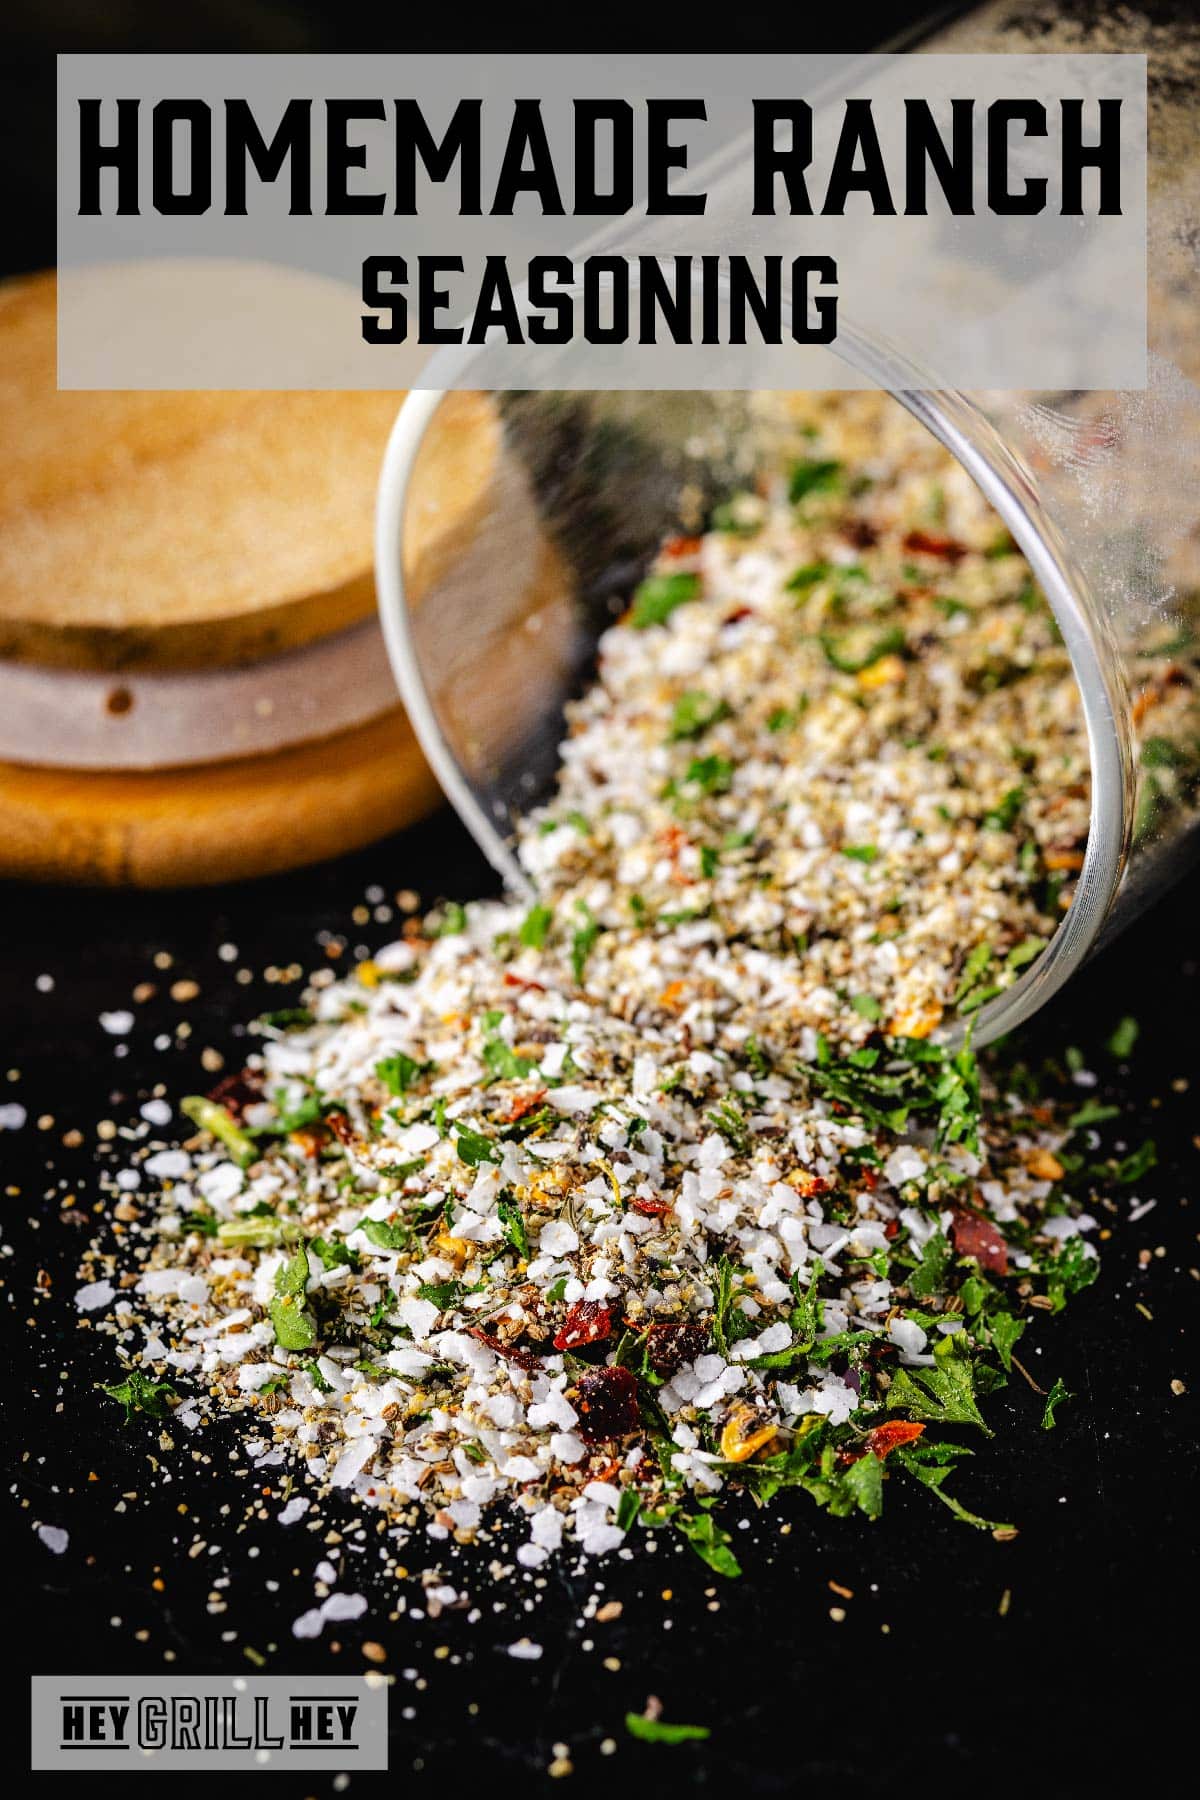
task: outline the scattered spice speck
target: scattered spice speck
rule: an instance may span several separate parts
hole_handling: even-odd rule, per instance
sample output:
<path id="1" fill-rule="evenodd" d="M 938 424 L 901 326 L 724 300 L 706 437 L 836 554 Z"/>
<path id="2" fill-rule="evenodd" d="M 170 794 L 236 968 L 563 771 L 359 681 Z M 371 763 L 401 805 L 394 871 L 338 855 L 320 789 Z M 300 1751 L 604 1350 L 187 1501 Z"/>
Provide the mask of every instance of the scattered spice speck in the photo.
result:
<path id="1" fill-rule="evenodd" d="M 960 1465 L 991 1435 L 989 1397 L 1018 1369 L 1017 1342 L 1097 1277 L 1090 1135 L 1109 1113 L 1080 1098 L 1081 1058 L 1059 1098 L 1009 1061 L 972 1052 L 970 1022 L 1035 963 L 1069 904 L 1090 820 L 1086 731 L 1066 652 L 1018 554 L 995 557 L 996 520 L 945 452 L 874 395 L 831 398 L 810 459 L 839 478 L 788 480 L 703 536 L 669 545 L 625 618 L 603 636 L 594 684 L 571 708 L 557 793 L 521 825 L 519 853 L 538 902 L 444 903 L 422 920 L 407 889 L 398 941 L 330 969 L 256 1026 L 249 1055 L 203 1093 L 145 1102 L 141 1126 L 164 1130 L 181 1110 L 183 1146 L 154 1140 L 131 1153 L 139 1200 L 74 1296 L 87 1325 L 121 1336 L 120 1378 L 106 1389 L 131 1410 L 157 1411 L 192 1446 L 216 1417 L 238 1415 L 253 1468 L 290 1485 L 263 1510 L 300 1536 L 354 1508 L 385 1536 L 396 1578 L 515 1519 L 522 1539 L 492 1577 L 533 1576 L 559 1554 L 598 1558 L 676 1541 L 724 1580 L 741 1573 L 723 1498 L 803 1493 L 836 1520 L 877 1521 L 893 1480 L 1003 1543 L 1017 1533 L 959 1498 Z M 333 1592 L 333 1571 L 291 1627 L 303 1639 L 366 1610 L 363 1596 Z M 467 1603 L 438 1569 L 420 1595 L 428 1617 Z M 672 1743 L 706 1732 L 629 1714 L 630 1733 Z M 920 523 L 937 486 L 953 557 L 933 548 Z M 867 435 L 871 484 L 842 478 Z M 543 1647 L 524 1636 L 501 1649 L 535 1661 Z M 1137 1032 L 1122 1020 L 1112 1055 L 1129 1056 Z M 298 964 L 264 971 L 274 984 L 300 983 Z M 134 1024 L 122 1011 L 100 1016 L 115 1036 Z M 170 998 L 196 999 L 198 982 L 179 979 Z"/>

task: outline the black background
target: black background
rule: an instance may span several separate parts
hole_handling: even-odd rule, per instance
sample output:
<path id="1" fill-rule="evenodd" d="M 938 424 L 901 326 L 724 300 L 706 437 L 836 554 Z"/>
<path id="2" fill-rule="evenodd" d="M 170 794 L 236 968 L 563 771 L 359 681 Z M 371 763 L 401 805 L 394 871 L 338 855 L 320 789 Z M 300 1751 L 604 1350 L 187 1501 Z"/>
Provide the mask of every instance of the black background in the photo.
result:
<path id="1" fill-rule="evenodd" d="M 8 1030 L 0 1102 L 20 1100 L 30 1121 L 3 1138 L 2 1324 L 10 1342 L 0 1394 L 7 1516 L 5 1597 L 12 1673 L 248 1671 L 247 1644 L 277 1671 L 362 1670 L 361 1641 L 383 1641 L 393 1675 L 391 1775 L 354 1777 L 349 1793 L 542 1785 L 556 1742 L 570 1746 L 568 1792 L 692 1785 L 717 1792 L 1092 1793 L 1128 1776 L 1158 1783 L 1193 1738 L 1196 1409 L 1187 1337 L 1200 1289 L 1200 1203 L 1190 1204 L 1197 1162 L 1200 1001 L 1194 876 L 1092 965 L 1024 1036 L 1031 1058 L 1077 1042 L 1128 1113 L 1128 1142 L 1154 1135 L 1161 1162 L 1137 1191 L 1158 1206 L 1134 1226 L 1115 1219 L 1099 1283 L 1025 1341 L 1043 1386 L 1060 1373 L 1076 1396 L 1051 1434 L 1038 1430 L 1041 1402 L 1018 1382 L 991 1403 L 998 1435 L 957 1483 L 967 1504 L 1020 1525 L 1018 1541 L 1001 1545 L 954 1522 L 930 1496 L 890 1483 L 882 1522 L 830 1521 L 799 1496 L 735 1532 L 744 1580 L 722 1583 L 683 1549 L 601 1568 L 606 1596 L 624 1604 L 619 1621 L 590 1625 L 580 1614 L 594 1583 L 551 1563 L 541 1589 L 522 1577 L 496 1612 L 479 1563 L 466 1583 L 483 1616 L 388 1623 L 389 1597 L 350 1560 L 338 1585 L 370 1595 L 368 1617 L 300 1644 L 290 1622 L 311 1604 L 320 1543 L 300 1528 L 240 1532 L 246 1485 L 222 1473 L 237 1437 L 205 1433 L 206 1467 L 175 1451 L 155 1474 L 156 1432 L 93 1393 L 112 1368 L 109 1341 L 75 1327 L 76 1266 L 98 1195 L 92 1151 L 97 1120 L 130 1121 L 156 1081 L 176 1095 L 202 1082 L 200 1049 L 213 1045 L 237 1066 L 241 1022 L 286 998 L 259 975 L 266 965 L 324 965 L 323 931 L 369 949 L 396 929 L 350 918 L 370 884 L 466 897 L 491 890 L 491 875 L 457 823 L 444 814 L 400 838 L 321 870 L 230 889 L 146 896 L 10 888 L 1 894 L 0 991 Z M 748 7 L 701 27 L 677 13 L 607 12 L 591 34 L 544 13 L 408 23 L 329 6 L 30 6 L 10 9 L 0 94 L 7 272 L 53 261 L 53 48 L 287 49 L 624 46 L 811 50 L 880 42 L 921 10 L 781 20 L 779 8 Z M 630 1743 L 621 1720 L 657 1694 L 668 1718 L 712 1726 L 708 1744 L 669 1749 Z M 122 1058 L 97 1018 L 155 980 Z M 1119 1070 L 1098 1046 L 1126 1011 L 1143 1027 L 1131 1067 Z M 331 1774 L 273 1774 L 272 1792 L 287 1797 L 331 1793 Z M 70 1546 L 57 1558 L 33 1534 L 35 1521 L 68 1528 Z M 505 1647 L 526 1634 L 544 1647 L 540 1662 L 514 1661 Z M 178 1005 L 168 987 L 183 976 L 200 982 L 198 999 Z M 125 1793 L 124 1780 L 89 1774 L 93 1793 Z M 8 1690 L 16 1736 L 26 1703 L 18 1681 Z M 262 1792 L 250 1776 L 220 1778 L 228 1791 Z M 194 1561 L 184 1554 L 198 1532 L 213 1549 Z M 6 1771 L 13 1792 L 23 1789 L 19 1752 Z"/>

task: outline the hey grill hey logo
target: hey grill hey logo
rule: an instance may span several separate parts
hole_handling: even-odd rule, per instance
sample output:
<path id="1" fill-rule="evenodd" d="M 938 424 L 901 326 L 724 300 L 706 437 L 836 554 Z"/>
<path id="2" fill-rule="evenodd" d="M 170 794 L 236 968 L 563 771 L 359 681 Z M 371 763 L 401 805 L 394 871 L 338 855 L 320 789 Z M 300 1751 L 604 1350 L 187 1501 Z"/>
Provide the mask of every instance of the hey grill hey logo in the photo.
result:
<path id="1" fill-rule="evenodd" d="M 34 1677 L 31 1684 L 32 1768 L 151 1768 L 155 1769 L 270 1768 L 386 1769 L 387 1763 L 387 1687 L 358 1678 L 259 1676 L 132 1678 Z"/>

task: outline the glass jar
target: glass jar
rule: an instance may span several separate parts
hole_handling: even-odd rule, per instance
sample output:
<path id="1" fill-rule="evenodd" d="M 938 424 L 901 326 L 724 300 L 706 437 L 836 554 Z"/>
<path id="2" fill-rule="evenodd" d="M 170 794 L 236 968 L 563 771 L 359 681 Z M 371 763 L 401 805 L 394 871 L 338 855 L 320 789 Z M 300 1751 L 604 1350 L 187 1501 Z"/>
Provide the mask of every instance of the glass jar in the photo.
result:
<path id="1" fill-rule="evenodd" d="M 977 1044 L 1018 1026 L 1176 874 L 1199 847 L 1200 748 L 1200 144 L 1194 104 L 1200 81 L 1200 20 L 1189 14 L 1122 11 L 1109 23 L 1091 7 L 1022 0 L 986 6 L 940 30 L 921 47 L 939 51 L 1144 50 L 1149 64 L 1148 382 L 1140 391 L 964 394 L 906 386 L 904 357 L 843 337 L 838 351 L 915 416 L 963 465 L 1013 535 L 1054 612 L 1071 657 L 1084 711 L 1091 767 L 1091 818 L 1086 852 L 1070 907 L 1043 955 L 976 1015 Z M 598 636 L 664 536 L 695 525 L 772 453 L 771 409 L 747 395 L 717 393 L 414 393 L 404 402 L 384 462 L 377 519 L 377 587 L 388 650 L 413 726 L 446 793 L 508 885 L 527 894 L 530 884 L 513 854 L 513 821 L 551 786 L 564 704 L 585 680 Z M 450 492 L 455 520 L 431 559 L 411 547 Z"/>

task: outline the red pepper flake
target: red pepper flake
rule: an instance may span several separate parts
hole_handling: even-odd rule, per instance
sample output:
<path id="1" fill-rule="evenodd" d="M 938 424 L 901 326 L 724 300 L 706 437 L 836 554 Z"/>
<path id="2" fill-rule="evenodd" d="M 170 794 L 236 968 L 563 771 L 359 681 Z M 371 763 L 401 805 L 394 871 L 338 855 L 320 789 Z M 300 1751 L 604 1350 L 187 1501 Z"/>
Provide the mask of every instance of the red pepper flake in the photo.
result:
<path id="1" fill-rule="evenodd" d="M 647 1217 L 657 1217 L 665 1215 L 672 1210 L 671 1202 L 663 1200 L 655 1200 L 643 1198 L 635 1198 L 629 1202 L 629 1209 Z"/>
<path id="2" fill-rule="evenodd" d="M 971 1212 L 960 1210 L 955 1213 L 951 1228 L 951 1234 L 955 1248 L 960 1255 L 974 1257 L 982 1270 L 1002 1277 L 1008 1273 L 1007 1244 L 1002 1234 L 991 1220 Z"/>
<path id="3" fill-rule="evenodd" d="M 659 553 L 662 558 L 679 559 L 697 555 L 701 551 L 703 540 L 696 536 L 677 535 L 666 540 Z"/>
<path id="4" fill-rule="evenodd" d="M 708 1331 L 703 1325 L 693 1322 L 679 1321 L 659 1323 L 651 1326 L 646 1340 L 646 1362 L 656 1375 L 668 1380 L 683 1364 L 693 1361 L 705 1351 L 708 1343 Z"/>
<path id="5" fill-rule="evenodd" d="M 507 1343 L 481 1327 L 470 1327 L 467 1333 L 482 1342 L 496 1354 L 527 1371 L 539 1370 L 542 1366 L 541 1358 L 531 1352 L 516 1345 Z"/>
<path id="6" fill-rule="evenodd" d="M 960 542 L 948 536 L 926 532 L 918 529 L 909 532 L 903 540 L 903 548 L 910 552 L 932 556 L 956 563 L 967 554 L 967 547 Z"/>
<path id="7" fill-rule="evenodd" d="M 865 549 L 873 547 L 878 541 L 878 532 L 866 519 L 847 519 L 839 528 L 839 535 L 854 548 Z"/>
<path id="8" fill-rule="evenodd" d="M 348 1118 L 343 1114 L 335 1111 L 330 1113 L 326 1116 L 325 1123 L 329 1129 L 338 1140 L 344 1144 L 351 1144 L 355 1138 L 354 1130 Z"/>
<path id="9" fill-rule="evenodd" d="M 263 1097 L 263 1088 L 261 1080 L 255 1072 L 249 1069 L 224 1076 L 208 1094 L 207 1098 L 224 1108 L 240 1125 L 243 1120 L 246 1107 L 261 1101 Z"/>
<path id="10" fill-rule="evenodd" d="M 892 1241 L 898 1235 L 900 1227 L 898 1220 L 892 1219 L 887 1221 L 883 1228 L 885 1237 Z"/>
<path id="11" fill-rule="evenodd" d="M 637 1381 L 631 1370 L 619 1365 L 591 1370 L 581 1375 L 577 1384 L 580 1434 L 589 1444 L 624 1436 L 638 1429 L 640 1421 L 637 1399 Z"/>
<path id="12" fill-rule="evenodd" d="M 845 1462 L 855 1462 L 870 1452 L 883 1461 L 892 1451 L 916 1442 L 925 1432 L 924 1424 L 911 1421 L 895 1420 L 886 1422 L 868 1431 L 860 1446 L 853 1451 L 843 1452 L 841 1460 Z"/>
<path id="13" fill-rule="evenodd" d="M 573 1304 L 569 1307 L 564 1325 L 553 1339 L 555 1350 L 576 1349 L 584 1345 L 601 1341 L 610 1335 L 612 1327 L 612 1310 L 602 1302 L 585 1300 Z"/>
<path id="14" fill-rule="evenodd" d="M 828 1179 L 808 1171 L 800 1171 L 790 1179 L 790 1184 L 801 1197 L 810 1198 L 825 1194 L 830 1190 L 831 1184 Z"/>
<path id="15" fill-rule="evenodd" d="M 722 622 L 723 626 L 729 626 L 754 616 L 754 608 L 742 605 L 726 615 Z"/>
<path id="16" fill-rule="evenodd" d="M 547 1089 L 539 1088 L 522 1095 L 517 1096 L 503 1119 L 504 1123 L 511 1124 L 516 1122 L 538 1108 L 546 1098 Z"/>
<path id="17" fill-rule="evenodd" d="M 520 976 L 511 971 L 506 971 L 504 975 L 504 985 L 522 990 L 530 990 L 540 992 L 546 992 L 544 984 Z"/>
<path id="18" fill-rule="evenodd" d="M 329 1140 L 329 1132 L 323 1124 L 300 1127 L 289 1133 L 289 1141 L 299 1146 L 305 1157 L 311 1160 L 318 1157 L 322 1148 Z"/>
<path id="19" fill-rule="evenodd" d="M 884 1423 L 867 1432 L 864 1438 L 857 1447 L 840 1451 L 838 1459 L 842 1466 L 847 1466 L 862 1459 L 868 1453 L 873 1454 L 882 1461 L 893 1451 L 915 1442 L 924 1434 L 925 1424 L 910 1421 L 896 1420 Z"/>

